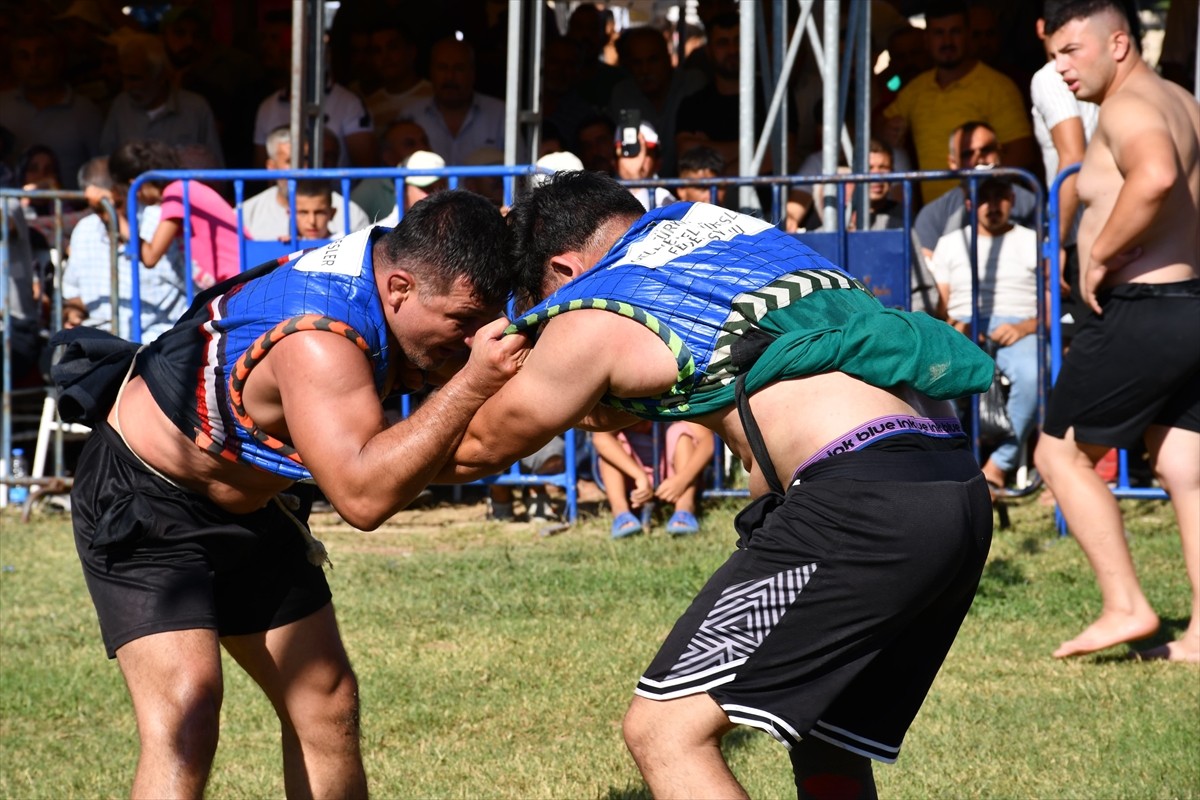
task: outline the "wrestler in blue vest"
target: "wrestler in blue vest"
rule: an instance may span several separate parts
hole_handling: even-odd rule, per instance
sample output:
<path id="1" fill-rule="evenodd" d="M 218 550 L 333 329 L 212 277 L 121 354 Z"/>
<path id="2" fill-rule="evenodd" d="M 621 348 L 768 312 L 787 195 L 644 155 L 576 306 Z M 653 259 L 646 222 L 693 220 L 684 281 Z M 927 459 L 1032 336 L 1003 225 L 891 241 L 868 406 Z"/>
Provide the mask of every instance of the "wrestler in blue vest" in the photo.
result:
<path id="1" fill-rule="evenodd" d="M 531 331 L 552 316 L 582 308 L 599 308 L 630 317 L 656 332 L 675 355 L 679 369 L 676 384 L 661 396 L 633 399 L 606 396 L 602 402 L 648 419 L 673 419 L 699 416 L 734 403 L 734 381 L 743 373 L 748 393 L 773 381 L 837 370 L 884 388 L 905 384 L 934 399 L 951 399 L 986 390 L 993 376 L 993 361 L 967 338 L 928 315 L 885 308 L 861 283 L 794 238 L 763 221 L 704 203 L 674 203 L 643 215 L 593 268 L 559 289 L 514 322 L 511 331 Z"/>
<path id="2" fill-rule="evenodd" d="M 247 376 L 280 338 L 299 330 L 321 329 L 340 333 L 356 343 L 371 360 L 377 390 L 384 395 L 389 365 L 387 330 L 373 272 L 372 245 L 390 229 L 378 226 L 351 235 L 318 249 L 251 270 L 203 292 L 176 326 L 153 343 L 138 358 L 138 370 L 158 404 L 186 436 L 207 451 L 295 480 L 312 480 L 293 448 L 259 429 L 241 407 L 241 389 Z M 182 384 L 177 375 L 194 374 L 196 381 Z"/>

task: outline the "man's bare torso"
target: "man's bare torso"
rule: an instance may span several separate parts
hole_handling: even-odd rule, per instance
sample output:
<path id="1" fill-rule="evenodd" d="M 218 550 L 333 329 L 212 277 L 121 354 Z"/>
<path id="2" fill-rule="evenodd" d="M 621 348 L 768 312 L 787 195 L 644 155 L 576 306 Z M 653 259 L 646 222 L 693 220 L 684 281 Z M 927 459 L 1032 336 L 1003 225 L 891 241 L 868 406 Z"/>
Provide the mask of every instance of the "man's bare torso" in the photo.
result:
<path id="1" fill-rule="evenodd" d="M 1175 182 L 1161 211 L 1140 239 L 1141 254 L 1135 260 L 1108 276 L 1104 285 L 1134 282 L 1168 283 L 1200 277 L 1197 249 L 1200 230 L 1200 107 L 1187 91 L 1144 69 L 1126 81 L 1117 94 L 1134 93 L 1141 102 L 1144 113 L 1160 114 L 1173 142 L 1181 173 L 1186 179 Z M 1102 104 L 1100 123 L 1087 149 L 1077 184 L 1079 196 L 1086 207 L 1080 224 L 1078 241 L 1081 262 L 1085 262 L 1099 233 L 1108 220 L 1125 179 L 1118 167 L 1111 146 L 1113 140 L 1119 138 L 1126 121 L 1122 114 L 1106 113 Z"/>

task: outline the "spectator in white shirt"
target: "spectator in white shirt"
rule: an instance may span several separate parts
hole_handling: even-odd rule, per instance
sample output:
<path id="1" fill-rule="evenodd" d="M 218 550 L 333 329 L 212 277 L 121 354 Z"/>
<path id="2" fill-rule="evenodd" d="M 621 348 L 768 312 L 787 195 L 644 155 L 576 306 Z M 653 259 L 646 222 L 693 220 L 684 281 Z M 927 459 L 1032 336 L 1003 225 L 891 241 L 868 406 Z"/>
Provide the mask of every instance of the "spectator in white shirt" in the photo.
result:
<path id="1" fill-rule="evenodd" d="M 505 148 L 504 101 L 475 92 L 475 56 L 472 47 L 465 42 L 448 37 L 436 43 L 431 51 L 430 78 L 433 90 L 432 96 L 415 102 L 406 115 L 420 124 L 427 134 L 433 151 L 442 156 L 448 165 L 462 165 L 470 154 L 483 147 Z"/>
<path id="2" fill-rule="evenodd" d="M 288 193 L 288 181 L 280 178 L 275 185 L 244 201 L 242 208 L 244 231 L 249 238 L 262 241 L 277 241 L 292 240 Z M 290 128 L 281 125 L 271 132 L 266 141 L 268 152 L 266 168 L 270 170 L 286 170 L 292 168 Z M 371 224 L 366 214 L 357 204 L 349 202 L 349 231 L 345 227 L 346 213 L 346 201 L 340 193 L 333 192 L 333 203 L 336 221 L 331 234 L 333 238 L 339 238 L 347 233 L 363 229 Z M 326 143 L 331 146 L 336 143 L 335 137 L 327 136 Z"/>

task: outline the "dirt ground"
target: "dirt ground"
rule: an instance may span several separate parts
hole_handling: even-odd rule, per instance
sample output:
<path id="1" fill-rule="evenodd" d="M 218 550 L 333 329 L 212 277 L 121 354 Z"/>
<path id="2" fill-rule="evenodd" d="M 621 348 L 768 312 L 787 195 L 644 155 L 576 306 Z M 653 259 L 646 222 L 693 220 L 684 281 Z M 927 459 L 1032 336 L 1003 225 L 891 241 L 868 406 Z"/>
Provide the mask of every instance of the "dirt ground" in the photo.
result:
<path id="1" fill-rule="evenodd" d="M 455 529 L 476 528 L 487 520 L 486 489 L 476 486 L 461 487 L 457 500 L 451 487 L 433 487 L 424 495 L 385 524 L 380 530 L 392 533 L 430 533 Z M 606 511 L 603 491 L 591 481 L 580 481 L 578 485 L 578 511 L 580 516 L 592 516 Z M 332 509 L 315 511 L 310 520 L 314 534 L 349 528 Z M 524 516 L 525 509 L 518 490 L 514 490 L 516 519 L 511 525 L 529 526 Z M 561 509 L 565 500 L 563 490 L 551 486 L 551 494 L 557 508 Z"/>

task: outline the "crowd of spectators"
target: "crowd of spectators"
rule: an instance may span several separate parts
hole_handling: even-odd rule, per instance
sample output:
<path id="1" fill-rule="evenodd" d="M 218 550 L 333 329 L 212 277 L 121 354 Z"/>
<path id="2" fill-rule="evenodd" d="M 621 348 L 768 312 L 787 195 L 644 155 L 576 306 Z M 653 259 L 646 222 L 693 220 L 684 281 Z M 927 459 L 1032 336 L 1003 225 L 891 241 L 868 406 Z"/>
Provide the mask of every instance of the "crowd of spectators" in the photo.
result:
<path id="1" fill-rule="evenodd" d="M 5 187 L 90 189 L 89 202 L 74 209 L 63 292 L 71 297 L 63 324 L 107 324 L 114 317 L 99 278 L 107 274 L 109 223 L 97 198 L 105 196 L 122 212 L 118 154 L 171 151 L 164 163 L 185 168 L 292 168 L 290 113 L 291 3 L 268 0 L 245 4 L 179 0 L 160 12 L 105 0 L 0 2 L 0 47 L 11 68 L 0 72 L 0 167 Z M 872 59 L 879 65 L 872 90 L 870 171 L 1013 166 L 1028 169 L 1045 185 L 1061 167 L 1077 162 L 1096 115 L 1064 90 L 1039 43 L 1039 2 L 1014 4 L 987 0 L 872 0 Z M 546 5 L 539 156 L 566 151 L 585 167 L 629 179 L 675 178 L 710 179 L 737 174 L 740 22 L 736 0 L 698 0 L 700 25 L 628 22 L 628 12 L 589 2 Z M 322 165 L 364 167 L 489 165 L 502 163 L 505 135 L 506 3 L 344 0 L 330 22 Z M 189 202 L 204 212 L 201 226 L 193 218 L 190 268 L 182 264 L 179 188 L 153 186 L 141 204 L 143 309 L 173 315 L 187 268 L 202 286 L 231 272 L 229 187 L 194 190 Z M 245 199 L 242 210 L 247 239 L 332 238 L 398 216 L 396 186 L 388 180 L 363 180 L 345 197 L 335 187 L 280 181 Z M 953 180 L 919 184 L 913 290 L 926 290 L 925 309 L 939 313 L 930 272 L 939 242 L 969 224 L 968 191 Z M 788 175 L 821 173 L 821 81 L 815 55 L 806 44 L 793 71 L 786 130 Z M 39 205 L 28 201 L 12 219 L 15 319 L 25 322 L 48 314 L 46 266 L 37 262 Z M 746 206 L 746 194 L 711 185 L 640 191 L 646 207 L 698 198 L 766 217 L 771 206 L 766 195 Z M 785 227 L 792 232 L 821 225 L 821 188 L 798 181 L 787 194 Z M 873 230 L 902 225 L 897 186 L 868 184 Z M 1017 184 L 1010 207 L 1014 225 L 1033 227 L 1037 195 Z M 630 109 L 640 117 L 637 154 L 622 156 L 616 120 Z M 1163 50 L 1162 73 L 1183 82 L 1193 74 L 1185 41 L 1180 53 Z M 413 177 L 398 194 L 405 206 L 445 185 L 434 178 Z M 503 204 L 500 183 L 480 177 L 469 187 Z M 768 105 L 760 87 L 755 107 L 761 126 Z M 776 171 L 774 146 L 761 164 L 764 174 Z M 858 228 L 857 212 L 847 206 L 842 223 Z M 1172 3 L 1193 16 L 1195 3 Z M 774 5 L 761 4 L 768 26 Z"/>

